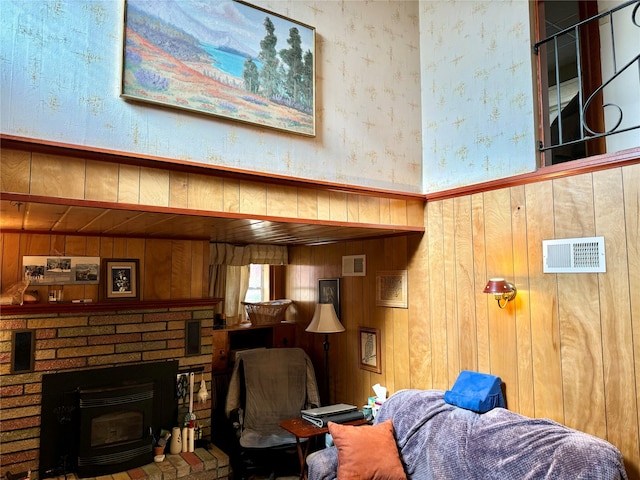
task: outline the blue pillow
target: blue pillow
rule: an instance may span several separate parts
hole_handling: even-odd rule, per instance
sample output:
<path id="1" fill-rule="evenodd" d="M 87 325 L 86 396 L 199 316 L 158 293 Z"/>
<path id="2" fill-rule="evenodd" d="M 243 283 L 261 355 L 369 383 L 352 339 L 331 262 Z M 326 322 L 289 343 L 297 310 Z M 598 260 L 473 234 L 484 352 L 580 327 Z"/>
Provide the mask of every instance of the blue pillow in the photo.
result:
<path id="1" fill-rule="evenodd" d="M 492 375 L 463 370 L 459 375 L 451 390 L 446 391 L 444 397 L 445 402 L 459 407 L 479 413 L 484 413 L 494 408 L 499 407 L 505 408 L 505 402 L 501 387 L 502 382 L 500 377 Z"/>

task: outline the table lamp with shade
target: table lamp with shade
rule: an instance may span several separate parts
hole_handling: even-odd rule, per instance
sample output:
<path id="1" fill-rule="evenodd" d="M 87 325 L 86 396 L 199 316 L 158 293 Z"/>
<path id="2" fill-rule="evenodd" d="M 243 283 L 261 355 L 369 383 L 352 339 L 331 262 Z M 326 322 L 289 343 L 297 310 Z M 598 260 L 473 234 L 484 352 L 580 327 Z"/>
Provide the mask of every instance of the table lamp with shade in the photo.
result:
<path id="1" fill-rule="evenodd" d="M 344 327 L 341 323 L 336 314 L 333 304 L 329 303 L 320 303 L 316 305 L 314 314 L 310 323 L 306 330 L 307 332 L 324 334 L 325 338 L 323 343 L 325 354 L 325 369 L 326 389 L 327 401 L 330 402 L 329 379 L 329 347 L 328 334 L 333 333 L 337 333 L 345 331 Z"/>

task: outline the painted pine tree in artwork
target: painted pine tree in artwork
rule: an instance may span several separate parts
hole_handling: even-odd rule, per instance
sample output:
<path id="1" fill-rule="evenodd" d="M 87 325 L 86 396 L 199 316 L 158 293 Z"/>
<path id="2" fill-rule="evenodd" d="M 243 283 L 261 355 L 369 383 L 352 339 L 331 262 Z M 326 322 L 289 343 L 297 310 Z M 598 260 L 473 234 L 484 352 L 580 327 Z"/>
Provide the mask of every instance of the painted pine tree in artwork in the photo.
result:
<path id="1" fill-rule="evenodd" d="M 314 97 L 313 83 L 314 65 L 313 53 L 309 50 L 307 50 L 304 55 L 303 70 L 301 77 L 301 102 L 307 112 L 311 113 L 313 111 Z"/>
<path id="2" fill-rule="evenodd" d="M 257 66 L 250 55 L 244 62 L 243 77 L 244 85 L 246 90 L 252 93 L 258 93 L 260 85 L 259 76 L 259 71 Z"/>
<path id="3" fill-rule="evenodd" d="M 261 49 L 256 60 L 248 56 L 244 62 L 242 76 L 245 90 L 262 96 L 275 103 L 289 107 L 308 114 L 313 113 L 314 97 L 314 59 L 313 54 L 310 50 L 302 51 L 302 38 L 297 27 L 290 28 L 287 41 L 289 48 L 277 50 L 278 38 L 275 33 L 275 26 L 269 17 L 265 17 L 263 24 L 266 32 L 264 37 L 260 42 Z"/>
<path id="4" fill-rule="evenodd" d="M 288 67 L 284 84 L 285 92 L 286 95 L 294 105 L 300 104 L 302 99 L 301 95 L 302 77 L 304 69 L 302 57 L 301 40 L 298 29 L 294 27 L 289 30 L 289 38 L 286 40 L 290 47 L 289 49 L 282 49 L 279 53 L 282 60 Z"/>
<path id="5" fill-rule="evenodd" d="M 278 93 L 278 71 L 279 61 L 276 50 L 277 38 L 275 34 L 275 28 L 269 17 L 265 17 L 264 26 L 267 33 L 260 43 L 261 50 L 259 54 L 259 58 L 263 66 L 260 75 L 261 92 L 265 97 L 270 98 Z"/>

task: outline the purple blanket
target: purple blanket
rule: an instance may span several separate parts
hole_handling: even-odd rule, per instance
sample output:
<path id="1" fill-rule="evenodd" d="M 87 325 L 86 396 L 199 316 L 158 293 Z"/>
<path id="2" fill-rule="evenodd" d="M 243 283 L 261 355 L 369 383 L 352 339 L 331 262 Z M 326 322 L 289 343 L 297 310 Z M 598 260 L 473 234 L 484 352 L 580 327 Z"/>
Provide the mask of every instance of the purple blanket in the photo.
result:
<path id="1" fill-rule="evenodd" d="M 403 390 L 391 396 L 379 411 L 374 423 L 392 419 L 397 443 L 408 478 L 417 480 L 502 479 L 583 479 L 588 480 L 627 479 L 620 452 L 608 442 L 545 419 L 532 419 L 499 407 L 483 414 L 479 414 L 444 403 L 444 392 L 437 390 Z M 309 480 L 335 480 L 337 465 L 337 450 L 332 446 L 308 458 Z"/>

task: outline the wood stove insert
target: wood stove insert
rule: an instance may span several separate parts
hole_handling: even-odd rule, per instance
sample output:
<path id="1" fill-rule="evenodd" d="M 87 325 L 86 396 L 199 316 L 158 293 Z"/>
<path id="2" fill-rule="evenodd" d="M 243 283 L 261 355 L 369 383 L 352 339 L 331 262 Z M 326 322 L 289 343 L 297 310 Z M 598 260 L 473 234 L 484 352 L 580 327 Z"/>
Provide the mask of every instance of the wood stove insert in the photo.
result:
<path id="1" fill-rule="evenodd" d="M 161 362 L 48 374 L 43 376 L 42 420 L 40 442 L 40 478 L 76 473 L 81 478 L 111 474 L 148 464 L 152 459 L 151 431 L 157 433 L 162 428 L 171 429 L 177 420 L 176 381 L 178 369 L 178 361 Z"/>

